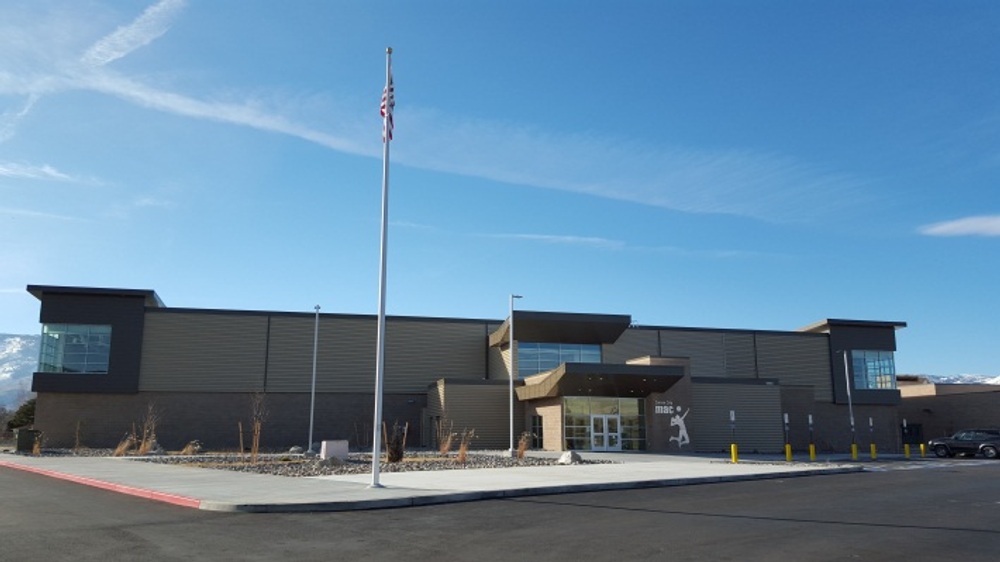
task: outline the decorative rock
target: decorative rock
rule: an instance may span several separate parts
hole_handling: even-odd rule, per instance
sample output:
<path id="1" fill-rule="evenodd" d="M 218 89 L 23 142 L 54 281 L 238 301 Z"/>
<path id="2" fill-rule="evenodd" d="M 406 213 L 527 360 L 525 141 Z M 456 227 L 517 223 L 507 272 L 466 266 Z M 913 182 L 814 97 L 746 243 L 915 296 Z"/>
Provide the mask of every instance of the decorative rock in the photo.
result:
<path id="1" fill-rule="evenodd" d="M 582 462 L 581 456 L 574 451 L 567 451 L 562 454 L 558 460 L 558 464 L 563 465 L 578 464 Z"/>
<path id="2" fill-rule="evenodd" d="M 289 454 L 302 454 L 303 452 L 303 448 L 299 446 L 294 446 L 289 449 Z"/>
<path id="3" fill-rule="evenodd" d="M 335 456 L 332 456 L 325 459 L 321 459 L 317 461 L 317 466 L 325 468 L 337 467 L 345 464 L 345 461 Z"/>

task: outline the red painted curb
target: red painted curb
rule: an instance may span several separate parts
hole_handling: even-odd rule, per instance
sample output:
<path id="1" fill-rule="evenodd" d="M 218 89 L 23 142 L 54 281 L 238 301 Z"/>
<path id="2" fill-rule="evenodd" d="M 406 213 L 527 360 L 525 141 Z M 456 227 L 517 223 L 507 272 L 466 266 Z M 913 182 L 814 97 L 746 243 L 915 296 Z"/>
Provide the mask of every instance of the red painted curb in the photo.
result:
<path id="1" fill-rule="evenodd" d="M 46 476 L 88 486 L 179 506 L 200 509 L 201 500 L 180 495 L 128 486 L 60 472 L 6 461 L 0 461 L 0 466 Z"/>

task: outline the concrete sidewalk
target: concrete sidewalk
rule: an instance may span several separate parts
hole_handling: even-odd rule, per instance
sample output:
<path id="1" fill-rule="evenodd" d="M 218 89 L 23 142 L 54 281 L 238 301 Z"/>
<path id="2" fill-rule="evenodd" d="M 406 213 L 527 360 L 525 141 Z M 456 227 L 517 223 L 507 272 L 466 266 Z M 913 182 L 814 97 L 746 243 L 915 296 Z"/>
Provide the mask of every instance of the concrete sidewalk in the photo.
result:
<path id="1" fill-rule="evenodd" d="M 371 488 L 371 474 L 295 478 L 151 463 L 108 457 L 36 457 L 0 453 L 0 467 L 32 472 L 99 488 L 182 506 L 214 511 L 241 512 L 284 512 L 339 511 L 414 506 L 487 499 L 592 491 L 657 487 L 854 472 L 863 470 L 862 465 L 852 464 L 741 460 L 737 465 L 719 457 L 663 455 L 631 453 L 584 453 L 584 460 L 609 460 L 614 464 L 599 464 L 410 472 L 381 472 L 379 481 L 382 488 Z"/>

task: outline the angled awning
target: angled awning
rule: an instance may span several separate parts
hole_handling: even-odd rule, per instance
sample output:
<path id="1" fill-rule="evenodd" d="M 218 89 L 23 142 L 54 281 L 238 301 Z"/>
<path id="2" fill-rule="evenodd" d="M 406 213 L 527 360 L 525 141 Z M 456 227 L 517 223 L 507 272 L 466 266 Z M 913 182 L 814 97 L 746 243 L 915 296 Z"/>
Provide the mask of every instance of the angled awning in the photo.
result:
<path id="1" fill-rule="evenodd" d="M 614 343 L 631 324 L 631 315 L 622 315 L 567 313 L 527 311 L 514 311 L 515 336 L 518 341 L 542 343 L 564 343 L 597 344 Z M 490 347 L 500 346 L 510 342 L 509 318 L 495 331 L 490 336 Z"/>
<path id="2" fill-rule="evenodd" d="M 685 368 L 681 365 L 631 365 L 609 364 L 565 363 L 556 369 L 526 378 L 523 385 L 516 389 L 518 398 L 523 401 L 562 396 L 598 396 L 643 398 L 653 393 L 665 392 L 685 376 Z"/>

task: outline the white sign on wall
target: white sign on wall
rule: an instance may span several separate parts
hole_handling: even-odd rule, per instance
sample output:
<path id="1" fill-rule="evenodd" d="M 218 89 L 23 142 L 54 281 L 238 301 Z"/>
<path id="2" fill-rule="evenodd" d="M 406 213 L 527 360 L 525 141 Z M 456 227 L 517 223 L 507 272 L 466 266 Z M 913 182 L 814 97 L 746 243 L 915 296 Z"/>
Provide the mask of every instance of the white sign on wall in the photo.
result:
<path id="1" fill-rule="evenodd" d="M 689 444 L 690 440 L 686 425 L 685 418 L 691 410 L 678 405 L 674 405 L 672 401 L 657 401 L 654 406 L 654 414 L 671 416 L 670 423 L 671 427 L 678 427 L 677 434 L 669 438 L 670 443 L 676 441 L 679 448 Z"/>

